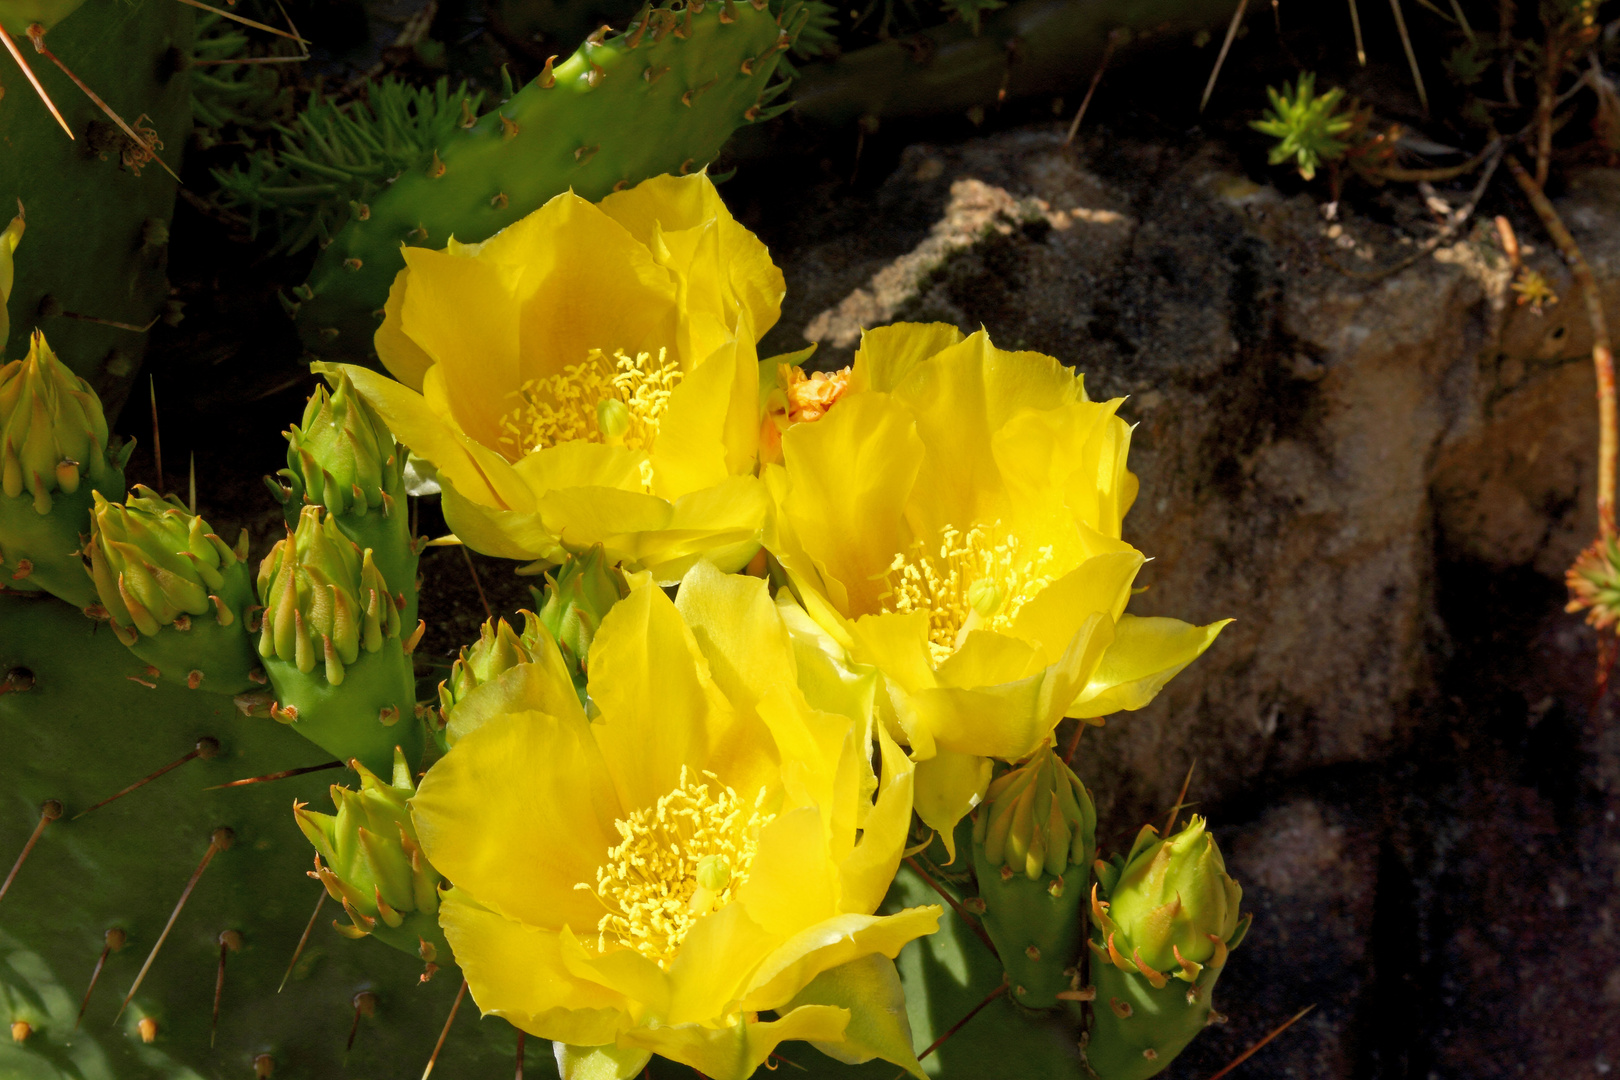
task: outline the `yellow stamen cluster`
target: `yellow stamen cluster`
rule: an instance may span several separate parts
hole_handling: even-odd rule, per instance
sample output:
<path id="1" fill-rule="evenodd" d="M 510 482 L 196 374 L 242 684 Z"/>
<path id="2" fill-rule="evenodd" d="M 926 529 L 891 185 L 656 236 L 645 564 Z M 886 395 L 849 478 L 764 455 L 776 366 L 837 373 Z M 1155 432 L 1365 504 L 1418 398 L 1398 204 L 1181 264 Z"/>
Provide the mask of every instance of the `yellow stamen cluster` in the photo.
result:
<path id="1" fill-rule="evenodd" d="M 500 441 L 515 457 L 574 440 L 621 444 L 636 450 L 651 450 L 671 394 L 685 373 L 661 348 L 655 358 L 649 353 L 638 353 L 633 359 L 620 350 L 609 356 L 594 348 L 582 363 L 565 367 L 560 374 L 525 381 L 513 394 L 520 402 L 502 418 Z"/>
<path id="2" fill-rule="evenodd" d="M 1023 606 L 1049 584 L 1055 557 L 1051 546 L 1042 546 L 1029 553 L 1020 538 L 1009 534 L 1001 543 L 991 543 L 990 536 L 1001 533 L 999 521 L 988 529 L 976 525 L 965 533 L 950 525 L 943 529 L 938 545 L 931 550 L 923 539 L 915 540 L 908 550 L 898 553 L 883 578 L 889 587 L 879 598 L 885 612 L 926 612 L 929 620 L 929 647 L 936 665 L 952 655 L 967 632 L 975 629 L 1002 630 L 1010 626 Z"/>
<path id="3" fill-rule="evenodd" d="M 614 823 L 623 841 L 608 851 L 606 862 L 598 869 L 596 884 L 575 886 L 593 891 L 609 910 L 598 923 L 600 949 L 616 945 L 629 946 L 667 970 L 685 937 L 700 917 L 729 903 L 747 879 L 757 847 L 759 832 L 775 816 L 759 809 L 766 793 L 762 788 L 751 805 L 711 773 L 703 773 L 713 784 L 695 782 L 683 765 L 680 784 L 650 808 L 639 810 Z"/>
<path id="4" fill-rule="evenodd" d="M 812 422 L 822 417 L 847 390 L 851 369 L 847 367 L 831 373 L 817 372 L 807 376 L 801 368 L 783 365 L 781 375 L 782 383 L 788 403 L 788 419 L 790 423 Z"/>

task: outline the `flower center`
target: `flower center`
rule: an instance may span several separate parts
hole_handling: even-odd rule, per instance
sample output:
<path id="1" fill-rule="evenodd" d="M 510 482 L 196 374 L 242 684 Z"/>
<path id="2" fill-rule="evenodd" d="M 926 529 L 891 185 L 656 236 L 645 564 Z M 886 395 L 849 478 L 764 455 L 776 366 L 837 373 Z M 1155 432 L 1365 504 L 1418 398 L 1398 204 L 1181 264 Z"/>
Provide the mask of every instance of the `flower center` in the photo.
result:
<path id="1" fill-rule="evenodd" d="M 747 879 L 757 847 L 759 831 L 775 817 L 759 808 L 766 795 L 763 787 L 750 804 L 711 773 L 703 773 L 713 784 L 695 782 L 683 765 L 680 784 L 650 808 L 639 810 L 614 824 L 623 840 L 609 851 L 593 886 L 583 883 L 575 887 L 593 891 L 608 909 L 598 922 L 599 950 L 614 944 L 631 947 L 667 970 L 686 935 L 701 917 L 728 904 Z"/>
<path id="2" fill-rule="evenodd" d="M 657 354 L 639 353 L 633 359 L 620 350 L 610 356 L 593 348 L 585 360 L 551 376 L 528 380 L 510 394 L 520 401 L 502 417 L 500 442 L 518 456 L 570 441 L 581 440 L 622 445 L 638 450 L 651 450 L 671 394 L 684 375 L 677 361 L 669 359 L 663 348 Z"/>
<path id="3" fill-rule="evenodd" d="M 1031 551 L 1015 536 L 1009 534 L 1000 544 L 990 542 L 991 531 L 976 525 L 965 534 L 951 525 L 943 528 L 938 546 L 932 549 L 921 539 L 915 540 L 908 551 L 899 552 L 883 577 L 889 588 L 879 598 L 885 613 L 927 612 L 929 623 L 929 647 L 936 665 L 951 656 L 972 629 L 1003 630 L 1010 626 L 1023 606 L 1052 582 L 1053 550 L 1049 545 Z M 999 533 L 999 521 L 989 528 Z"/>
<path id="4" fill-rule="evenodd" d="M 807 376 L 801 368 L 783 365 L 782 381 L 788 404 L 788 419 L 790 423 L 812 422 L 821 418 L 847 390 L 851 369 L 847 367 L 831 373 L 817 372 Z"/>

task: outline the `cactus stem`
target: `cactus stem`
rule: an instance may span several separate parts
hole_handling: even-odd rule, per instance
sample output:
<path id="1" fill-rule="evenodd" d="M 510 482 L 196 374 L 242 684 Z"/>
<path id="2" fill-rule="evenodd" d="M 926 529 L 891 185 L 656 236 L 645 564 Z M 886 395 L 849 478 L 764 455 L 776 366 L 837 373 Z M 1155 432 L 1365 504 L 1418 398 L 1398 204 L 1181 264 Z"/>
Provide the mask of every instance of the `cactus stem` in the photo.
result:
<path id="1" fill-rule="evenodd" d="M 589 162 L 600 149 L 600 144 L 594 145 L 583 145 L 579 147 L 574 151 L 574 155 L 577 161 L 581 164 L 585 164 Z"/>
<path id="2" fill-rule="evenodd" d="M 149 1045 L 156 1041 L 158 1030 L 157 1021 L 151 1017 L 142 1017 L 137 1023 L 137 1031 L 143 1043 Z"/>
<path id="3" fill-rule="evenodd" d="M 523 1080 L 526 1033 L 522 1029 L 518 1029 L 517 1036 L 516 1059 L 516 1069 L 515 1080 Z"/>
<path id="4" fill-rule="evenodd" d="M 361 991 L 353 997 L 354 1015 L 345 1048 L 345 1055 L 351 1051 L 357 1035 L 360 1020 L 363 1015 L 369 1018 L 375 1014 L 377 999 L 376 995 L 369 991 Z"/>
<path id="5" fill-rule="evenodd" d="M 317 903 L 307 924 L 298 942 L 277 990 L 278 994 L 283 990 L 291 974 L 309 939 L 319 917 L 327 897 L 326 889 L 323 885 L 319 893 Z M 318 855 L 315 863 L 320 864 Z"/>
<path id="6" fill-rule="evenodd" d="M 105 963 L 110 953 L 122 949 L 126 941 L 126 933 L 123 929 L 115 927 L 108 930 L 104 936 L 104 946 L 95 965 L 74 1026 L 74 1031 L 78 1028 L 82 1020 Z"/>
<path id="7" fill-rule="evenodd" d="M 547 58 L 537 81 L 542 89 L 549 89 L 554 87 L 556 82 L 553 66 L 558 56 L 552 55 Z"/>
<path id="8" fill-rule="evenodd" d="M 445 175 L 447 168 L 445 164 L 439 156 L 438 151 L 434 149 L 427 174 L 431 178 L 437 179 Z"/>
<path id="9" fill-rule="evenodd" d="M 1004 977 L 1003 981 L 965 1015 L 955 1023 L 917 1056 L 919 1062 L 928 1057 L 993 1001 L 1009 990 L 1009 984 Z"/>
<path id="10" fill-rule="evenodd" d="M 467 988 L 467 982 L 464 977 L 461 983 L 446 1022 L 422 1075 L 422 1080 L 428 1080 L 454 1021 Z"/>
<path id="11" fill-rule="evenodd" d="M 690 107 L 697 96 L 718 83 L 718 75 L 704 83 L 689 89 L 683 93 L 680 100 L 683 106 Z"/>
<path id="12" fill-rule="evenodd" d="M 180 178 L 161 158 L 156 151 L 162 146 L 154 140 L 144 137 L 133 128 L 50 50 L 45 43 L 45 30 L 41 24 L 33 23 L 27 29 L 27 34 L 36 51 L 51 61 L 132 141 L 161 166 L 178 183 Z M 137 118 L 136 123 L 141 123 L 141 118 Z"/>
<path id="13" fill-rule="evenodd" d="M 0 883 L 0 900 L 4 897 L 18 873 L 48 824 L 62 816 L 62 804 L 55 800 L 48 800 L 42 806 L 39 820 L 3 883 Z"/>
<path id="14" fill-rule="evenodd" d="M 234 839 L 233 830 L 222 826 L 212 832 L 209 847 L 185 887 L 163 930 L 154 944 L 124 1000 L 113 1024 L 121 1017 L 139 988 L 201 876 L 216 855 L 230 846 Z"/>
<path id="15" fill-rule="evenodd" d="M 210 1047 L 214 1048 L 225 977 L 226 961 L 228 954 L 241 948 L 243 940 L 241 933 L 233 928 L 221 932 L 218 938 L 220 948 L 210 1032 Z"/>
<path id="16" fill-rule="evenodd" d="M 32 574 L 34 568 L 31 560 L 25 558 L 17 560 L 17 568 L 11 575 L 11 580 L 16 581 L 24 580 Z"/>
<path id="17" fill-rule="evenodd" d="M 1087 987 L 1078 989 L 1060 991 L 1055 995 L 1058 1000 L 1081 1002 L 1095 1001 L 1097 994 L 1096 987 Z"/>
<path id="18" fill-rule="evenodd" d="M 255 1080 L 270 1080 L 273 1074 L 274 1066 L 274 1058 L 268 1053 L 260 1053 L 254 1057 L 253 1062 L 255 1073 Z"/>
<path id="19" fill-rule="evenodd" d="M 632 50 L 638 47 L 647 28 L 650 20 L 651 10 L 651 3 L 647 2 L 636 17 L 635 22 L 635 28 L 627 39 L 627 47 Z M 521 1064 L 518 1072 L 521 1072 Z"/>
<path id="20" fill-rule="evenodd" d="M 128 794 L 174 769 L 194 759 L 211 759 L 220 752 L 220 743 L 212 737 L 205 736 L 198 739 L 193 749 L 174 761 L 157 769 L 123 789 L 74 816 L 72 820 L 76 820 Z M 193 672 L 199 682 L 202 680 L 199 672 Z"/>
<path id="21" fill-rule="evenodd" d="M 1258 1051 L 1281 1034 L 1315 1008 L 1316 1004 L 1312 1003 L 1246 1049 L 1225 1066 L 1211 1076 L 1208 1080 L 1220 1080 Z"/>
<path id="22" fill-rule="evenodd" d="M 403 642 L 403 650 L 407 656 L 412 655 L 424 635 L 426 627 L 425 620 L 419 619 L 417 626 L 410 636 Z"/>
<path id="23" fill-rule="evenodd" d="M 344 762 L 335 760 L 325 763 L 280 771 L 275 773 L 241 779 L 209 787 L 203 790 L 218 790 L 262 783 L 325 770 L 342 767 Z"/>
<path id="24" fill-rule="evenodd" d="M 71 140 L 75 140 L 75 136 L 54 102 L 44 88 L 11 37 L 4 28 L 0 25 L 0 40 L 18 64 L 36 93 Z"/>
<path id="25" fill-rule="evenodd" d="M 514 120 L 508 117 L 503 114 L 499 114 L 502 131 L 502 136 L 504 140 L 509 140 L 516 137 L 521 131 L 521 126 Z"/>

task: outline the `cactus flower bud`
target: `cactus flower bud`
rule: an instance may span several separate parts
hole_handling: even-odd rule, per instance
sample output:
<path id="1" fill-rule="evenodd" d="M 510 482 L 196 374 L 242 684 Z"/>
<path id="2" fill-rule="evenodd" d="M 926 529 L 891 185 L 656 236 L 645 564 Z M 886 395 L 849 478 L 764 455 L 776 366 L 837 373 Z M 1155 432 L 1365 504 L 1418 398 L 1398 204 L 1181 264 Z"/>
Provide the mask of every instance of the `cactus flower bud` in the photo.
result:
<path id="1" fill-rule="evenodd" d="M 276 545 L 259 566 L 258 594 L 265 611 L 258 648 L 278 700 L 271 714 L 327 750 L 344 759 L 356 758 L 376 771 L 383 771 L 399 746 L 414 763 L 421 753 L 421 732 L 414 720 L 414 682 L 397 601 L 368 549 L 362 549 L 346 535 L 320 505 L 305 506 L 296 529 Z"/>
<path id="2" fill-rule="evenodd" d="M 0 234 L 0 360 L 4 359 L 4 352 L 9 334 L 9 317 L 7 307 L 14 280 L 14 252 L 19 245 L 26 226 L 25 218 L 19 200 L 18 213 Z"/>
<path id="3" fill-rule="evenodd" d="M 124 496 L 123 462 L 127 455 L 110 453 L 108 427 L 100 403 L 92 388 L 58 360 L 39 331 L 32 336 L 28 357 L 0 366 L 0 587 L 24 591 L 45 590 L 81 608 L 96 602 L 96 591 L 78 556 L 93 492 L 115 499 Z"/>
<path id="4" fill-rule="evenodd" d="M 333 923 L 336 929 L 355 940 L 369 935 L 410 954 L 446 962 L 451 954 L 437 922 L 440 876 L 423 855 L 407 802 L 415 793 L 411 770 L 402 752 L 395 750 L 391 784 L 382 780 L 360 763 L 353 763 L 360 777 L 359 791 L 335 785 L 330 788 L 336 816 L 311 812 L 295 800 L 294 814 L 299 826 L 316 850 L 315 870 L 311 872 L 342 905 L 351 923 Z"/>
<path id="5" fill-rule="evenodd" d="M 1093 891 L 1092 975 L 1098 994 L 1087 1054 L 1090 1066 L 1101 1080 L 1142 1080 L 1161 1071 L 1210 1020 L 1212 990 L 1229 956 L 1248 930 L 1249 916 L 1238 914 L 1242 890 L 1226 872 L 1223 858 L 1202 818 L 1195 816 L 1180 832 L 1161 840 L 1151 826 L 1143 827 L 1128 857 L 1098 867 L 1099 884 Z"/>
<path id="6" fill-rule="evenodd" d="M 419 550 L 412 540 L 405 500 L 404 471 L 405 453 L 373 407 L 357 393 L 347 375 L 328 375 L 332 389 L 319 385 L 308 401 L 300 424 L 287 430 L 288 467 L 278 472 L 284 483 L 268 481 L 272 492 L 282 503 L 289 528 L 295 529 L 304 506 L 323 505 L 340 529 L 363 549 L 370 547 L 375 564 L 392 587 L 407 598 L 401 616 L 404 626 L 414 626 L 416 618 L 416 581 Z"/>
<path id="7" fill-rule="evenodd" d="M 490 619 L 483 624 L 478 642 L 462 648 L 448 678 L 439 684 L 440 739 L 446 749 L 490 716 L 516 708 L 534 708 L 556 715 L 568 715 L 581 709 L 580 695 L 557 644 L 535 613 L 523 610 L 523 631 L 519 633 L 504 619 Z"/>
<path id="8" fill-rule="evenodd" d="M 580 553 L 570 555 L 555 572 L 547 574 L 544 593 L 533 590 L 539 609 L 539 620 L 556 641 L 582 700 L 585 696 L 587 666 L 591 642 L 607 611 L 628 594 L 628 586 L 621 571 L 609 563 L 602 545 L 598 544 Z"/>
<path id="9" fill-rule="evenodd" d="M 177 499 L 163 497 L 139 484 L 125 504 L 113 503 L 95 493 L 86 548 L 96 592 L 118 639 L 170 681 L 231 695 L 250 686 L 259 664 L 246 623 L 255 594 L 246 564 L 247 534 L 244 529 L 234 547 L 225 543 L 202 518 L 189 512 Z"/>
<path id="10" fill-rule="evenodd" d="M 973 849 L 985 927 L 1003 960 L 1015 1001 L 1029 1008 L 1049 1008 L 1059 1003 L 1056 994 L 1071 987 L 1069 973 L 1077 964 L 1083 936 L 1083 901 L 1095 848 L 1096 813 L 1090 793 L 1048 743 L 1021 764 L 993 780 L 974 820 Z"/>

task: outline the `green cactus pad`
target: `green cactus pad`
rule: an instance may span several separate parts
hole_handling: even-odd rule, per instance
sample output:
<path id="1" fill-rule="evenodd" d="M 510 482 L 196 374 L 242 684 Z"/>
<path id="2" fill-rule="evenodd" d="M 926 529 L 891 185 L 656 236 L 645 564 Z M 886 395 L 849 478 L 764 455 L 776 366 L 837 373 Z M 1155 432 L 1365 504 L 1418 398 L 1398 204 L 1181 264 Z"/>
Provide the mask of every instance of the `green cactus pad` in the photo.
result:
<path id="1" fill-rule="evenodd" d="M 306 346 L 319 353 L 362 357 L 370 355 L 378 318 L 394 278 L 403 265 L 400 245 L 444 247 L 452 236 L 464 242 L 482 241 L 568 189 L 590 201 L 662 173 L 684 173 L 707 165 L 736 127 L 771 115 L 769 80 L 792 38 L 801 3 L 791 0 L 776 13 L 761 0 L 711 2 L 652 7 L 624 32 L 588 42 L 571 57 L 542 74 L 505 103 L 447 139 L 354 216 L 321 255 L 306 285 L 299 288 L 297 317 Z"/>
<path id="2" fill-rule="evenodd" d="M 0 595 L 0 730 L 9 751 L 0 757 L 0 880 L 6 875 L 40 818 L 42 803 L 57 799 L 66 811 L 46 828 L 0 903 L 0 1023 L 26 1022 L 31 1030 L 22 1044 L 0 1035 L 0 1076 L 13 1080 L 251 1080 L 257 1056 L 268 1053 L 275 1080 L 420 1076 L 449 1014 L 460 981 L 450 969 L 422 985 L 422 961 L 369 941 L 354 942 L 333 931 L 334 920 L 348 921 L 337 904 L 327 899 L 282 993 L 276 993 L 323 890 L 307 877 L 313 853 L 288 812 L 293 802 L 322 800 L 336 770 L 217 790 L 212 786 L 317 764 L 328 756 L 269 719 L 243 719 L 226 698 L 163 684 L 143 686 L 144 666 L 101 625 L 49 597 Z M 438 1059 L 435 1076 L 511 1076 L 516 1035 L 502 1020 L 484 1020 L 465 1002 Z M 220 826 L 234 830 L 234 844 L 210 861 L 123 1017 L 113 1017 Z M 186 763 L 76 820 L 76 815 L 192 749 L 203 735 L 220 743 L 218 756 Z M 222 932 L 240 932 L 241 947 L 227 956 L 217 1035 L 209 1044 Z M 78 1029 L 76 1017 L 110 928 L 123 930 L 125 945 L 109 954 Z M 549 1047 L 530 1039 L 525 1076 L 552 1076 Z M 374 1013 L 361 1016 L 352 1052 L 345 1049 L 360 992 L 375 994 Z M 151 1045 L 139 1037 L 142 1018 L 156 1022 Z"/>
<path id="3" fill-rule="evenodd" d="M 178 184 L 155 161 L 137 171 L 121 160 L 129 141 L 66 75 L 19 38 L 19 46 L 77 138 L 70 141 L 7 54 L 0 58 L 0 216 L 9 218 L 19 198 L 25 206 L 29 233 L 16 255 L 16 285 L 10 300 L 10 345 L 0 341 L 0 357 L 19 355 L 34 328 L 43 328 L 66 363 L 98 389 L 111 417 L 121 408 L 146 347 L 145 328 L 164 312 L 167 299 L 167 237 Z M 173 0 L 89 0 L 49 31 L 48 47 L 130 124 L 156 133 L 163 160 L 176 170 L 191 127 L 189 81 L 175 60 L 190 50 L 194 9 Z"/>

